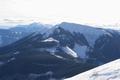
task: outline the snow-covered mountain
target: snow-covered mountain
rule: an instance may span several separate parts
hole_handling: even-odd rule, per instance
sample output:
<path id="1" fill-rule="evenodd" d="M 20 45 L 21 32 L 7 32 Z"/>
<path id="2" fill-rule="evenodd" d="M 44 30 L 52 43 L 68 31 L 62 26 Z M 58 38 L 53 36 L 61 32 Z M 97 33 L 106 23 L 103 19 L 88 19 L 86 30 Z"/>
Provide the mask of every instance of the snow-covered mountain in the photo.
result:
<path id="1" fill-rule="evenodd" d="M 43 80 L 56 79 L 58 80 L 63 78 L 64 77 L 70 77 L 78 73 L 85 71 L 94 67 L 96 67 L 96 65 L 87 63 L 88 62 L 84 63 L 83 64 L 82 59 L 79 59 L 76 54 L 70 47 L 66 46 L 61 46 L 58 40 L 51 38 L 49 38 L 43 39 L 43 35 L 34 33 L 30 35 L 10 45 L 0 48 L 0 63 L 1 61 L 0 70 L 0 80 L 15 80 L 13 79 L 22 80 Z M 82 69 L 83 68 L 85 69 Z"/>
<path id="2" fill-rule="evenodd" d="M 48 30 L 46 29 L 48 29 L 52 26 L 50 25 L 46 25 L 38 23 L 30 23 L 32 24 L 24 25 L 18 25 L 12 28 L 6 29 L 0 29 L 0 47 L 10 44 L 28 35 L 34 32 L 44 33 L 44 32 Z"/>
<path id="3" fill-rule="evenodd" d="M 51 37 L 59 41 L 61 46 L 65 46 L 65 47 L 67 46 L 73 50 L 73 51 L 77 53 L 77 57 L 78 56 L 83 59 L 85 59 L 83 60 L 89 59 L 89 61 L 93 61 L 91 62 L 102 64 L 110 61 L 120 57 L 119 52 L 120 54 L 120 47 L 119 49 L 120 45 L 119 43 L 120 37 L 120 32 L 115 30 L 108 29 L 96 28 L 89 26 L 77 24 L 64 22 L 60 24 L 59 24 L 52 28 L 48 31 L 46 33 L 44 36 L 44 38 L 48 38 Z M 113 54 L 116 53 L 116 55 Z"/>
<path id="4" fill-rule="evenodd" d="M 43 80 L 56 79 L 58 80 L 64 78 L 68 78 L 85 71 L 98 66 L 116 59 L 120 58 L 120 42 L 119 44 L 120 38 L 120 32 L 116 30 L 97 28 L 96 28 L 89 26 L 71 23 L 64 22 L 62 23 L 51 27 L 53 28 L 42 29 L 36 29 L 35 31 L 37 30 L 37 32 L 32 32 L 32 33 L 21 39 L 20 39 L 13 43 L 4 47 L 0 48 L 0 76 L 0 80 L 14 80 L 14 78 L 20 80 L 30 80 L 30 78 L 32 78 L 31 80 Z M 23 29 L 23 31 L 28 30 L 28 32 L 32 30 L 30 29 Z M 10 77 L 5 77 L 8 76 Z"/>
<path id="5" fill-rule="evenodd" d="M 113 61 L 109 63 L 103 65 L 93 69 L 82 73 L 70 78 L 64 80 L 120 80 L 120 59 L 117 60 Z"/>

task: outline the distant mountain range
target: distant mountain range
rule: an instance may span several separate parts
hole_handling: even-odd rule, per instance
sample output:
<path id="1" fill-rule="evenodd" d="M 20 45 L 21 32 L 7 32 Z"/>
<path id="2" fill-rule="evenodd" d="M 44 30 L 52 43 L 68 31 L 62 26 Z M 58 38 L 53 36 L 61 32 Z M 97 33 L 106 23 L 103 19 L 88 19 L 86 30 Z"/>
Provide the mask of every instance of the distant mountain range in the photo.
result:
<path id="1" fill-rule="evenodd" d="M 22 27 L 20 27 L 9 29 L 10 31 L 20 33 L 18 32 L 22 32 L 23 36 L 22 35 L 19 39 L 15 39 L 15 41 L 12 40 L 11 44 L 5 46 L 0 48 L 0 80 L 59 80 L 70 77 L 85 71 L 98 66 L 116 59 L 120 58 L 120 42 L 119 44 L 120 38 L 120 32 L 116 30 L 97 28 L 94 27 L 83 25 L 72 23 L 65 22 L 56 25 L 49 28 L 48 29 L 48 25 L 42 25 L 35 23 Z M 3 32 L 1 33 L 3 33 L 7 35 L 9 33 Z M 9 41 L 9 38 L 4 39 Z M 17 35 L 15 36 L 19 36 L 21 35 Z"/>
<path id="2" fill-rule="evenodd" d="M 0 47 L 5 46 L 14 42 L 30 34 L 34 32 L 38 32 L 38 31 L 42 33 L 47 30 L 47 29 L 51 27 L 51 25 L 45 25 L 37 23 L 30 23 L 32 24 L 24 25 L 18 25 L 12 28 L 6 29 L 0 29 Z"/>

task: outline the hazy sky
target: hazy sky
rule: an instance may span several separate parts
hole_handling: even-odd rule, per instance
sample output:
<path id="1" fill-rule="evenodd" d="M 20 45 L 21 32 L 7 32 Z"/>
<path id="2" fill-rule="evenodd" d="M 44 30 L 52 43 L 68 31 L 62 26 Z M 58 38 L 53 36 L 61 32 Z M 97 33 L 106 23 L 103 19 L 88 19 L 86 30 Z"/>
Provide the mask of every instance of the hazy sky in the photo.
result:
<path id="1" fill-rule="evenodd" d="M 0 23 L 5 22 L 7 22 L 17 20 L 17 21 L 14 22 L 25 22 L 22 20 L 28 21 L 32 21 L 32 19 L 37 20 L 44 23 L 58 23 L 64 21 L 74 22 L 78 23 L 89 24 L 101 25 L 103 24 L 108 25 L 113 24 L 120 23 L 120 0 L 0 0 Z"/>

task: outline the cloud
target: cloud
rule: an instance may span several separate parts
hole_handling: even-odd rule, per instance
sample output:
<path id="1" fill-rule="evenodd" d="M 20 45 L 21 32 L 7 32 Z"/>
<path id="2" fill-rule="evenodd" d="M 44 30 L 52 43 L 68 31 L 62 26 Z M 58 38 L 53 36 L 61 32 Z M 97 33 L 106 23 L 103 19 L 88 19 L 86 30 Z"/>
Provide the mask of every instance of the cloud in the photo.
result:
<path id="1" fill-rule="evenodd" d="M 6 23 L 11 23 L 15 24 L 20 23 L 30 22 L 34 20 L 23 20 L 17 19 L 19 20 L 15 19 L 4 19 L 2 20 Z"/>
<path id="2" fill-rule="evenodd" d="M 37 18 L 35 17 L 39 18 L 38 20 L 48 23 L 51 23 L 56 22 L 54 23 L 61 21 L 67 21 L 83 23 L 98 24 L 111 24 L 118 23 L 120 20 L 120 12 L 119 8 L 120 6 L 119 4 L 120 0 L 0 0 L 0 19 L 5 19 L 4 21 L 7 23 L 17 23 L 25 21 L 22 19 L 21 21 L 21 17 L 26 18 L 28 17 Z M 20 20 L 13 20 L 17 18 Z M 8 19 L 10 20 L 7 20 Z"/>

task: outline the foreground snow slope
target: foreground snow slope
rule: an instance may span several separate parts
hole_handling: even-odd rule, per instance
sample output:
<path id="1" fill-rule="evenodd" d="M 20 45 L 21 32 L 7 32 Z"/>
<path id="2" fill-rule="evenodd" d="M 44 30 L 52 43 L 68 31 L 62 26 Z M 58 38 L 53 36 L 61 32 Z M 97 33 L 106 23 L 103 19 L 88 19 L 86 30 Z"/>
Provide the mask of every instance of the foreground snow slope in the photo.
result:
<path id="1" fill-rule="evenodd" d="M 117 60 L 116 60 L 101 66 L 93 69 L 89 71 L 79 74 L 71 78 L 65 79 L 66 80 L 120 80 L 120 59 L 119 59 Z"/>

